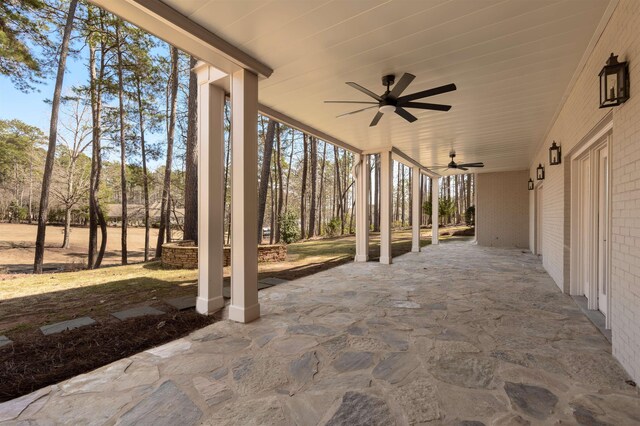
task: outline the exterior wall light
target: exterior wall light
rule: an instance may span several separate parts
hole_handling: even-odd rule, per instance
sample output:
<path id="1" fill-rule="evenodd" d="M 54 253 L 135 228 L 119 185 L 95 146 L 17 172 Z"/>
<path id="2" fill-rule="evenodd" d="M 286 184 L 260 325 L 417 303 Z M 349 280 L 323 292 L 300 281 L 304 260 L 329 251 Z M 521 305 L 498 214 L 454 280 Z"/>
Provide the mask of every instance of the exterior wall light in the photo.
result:
<path id="1" fill-rule="evenodd" d="M 530 190 L 530 191 L 534 189 L 534 183 L 532 179 L 530 178 L 529 177 L 528 184 L 528 190 Z"/>
<path id="2" fill-rule="evenodd" d="M 537 180 L 544 180 L 545 176 L 544 168 L 541 163 L 539 165 L 536 170 L 536 174 Z"/>
<path id="3" fill-rule="evenodd" d="M 555 141 L 553 141 L 552 145 L 549 150 L 549 164 L 552 165 L 557 165 L 561 164 L 561 147 L 557 145 Z"/>
<path id="4" fill-rule="evenodd" d="M 618 63 L 617 56 L 612 53 L 599 75 L 600 81 L 600 108 L 614 107 L 620 105 L 629 99 L 630 92 L 629 67 L 627 62 Z"/>

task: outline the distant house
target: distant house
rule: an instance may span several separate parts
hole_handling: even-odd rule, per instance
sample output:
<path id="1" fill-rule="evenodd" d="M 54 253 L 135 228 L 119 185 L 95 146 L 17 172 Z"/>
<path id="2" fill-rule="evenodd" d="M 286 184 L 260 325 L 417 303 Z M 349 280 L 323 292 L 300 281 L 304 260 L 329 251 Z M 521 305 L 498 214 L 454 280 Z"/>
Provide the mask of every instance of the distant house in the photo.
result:
<path id="1" fill-rule="evenodd" d="M 127 208 L 128 224 L 134 226 L 144 226 L 144 216 L 145 212 L 144 205 L 140 204 L 129 204 Z M 122 204 L 108 204 L 107 211 L 109 225 L 119 225 L 122 221 Z M 158 227 L 160 220 L 161 202 L 151 203 L 149 211 L 151 227 Z M 181 224 L 184 222 L 184 208 L 174 208 L 171 213 L 171 224 Z"/>

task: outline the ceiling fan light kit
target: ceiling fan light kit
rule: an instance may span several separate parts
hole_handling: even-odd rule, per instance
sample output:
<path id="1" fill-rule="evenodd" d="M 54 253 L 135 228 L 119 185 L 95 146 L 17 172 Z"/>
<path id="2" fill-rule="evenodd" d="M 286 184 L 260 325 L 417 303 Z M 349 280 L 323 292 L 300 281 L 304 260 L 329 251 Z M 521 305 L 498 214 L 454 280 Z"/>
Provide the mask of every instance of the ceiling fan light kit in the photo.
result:
<path id="1" fill-rule="evenodd" d="M 404 91 L 415 78 L 413 74 L 404 73 L 395 85 L 395 75 L 386 75 L 382 77 L 382 84 L 386 86 L 386 90 L 381 96 L 375 93 L 354 82 L 347 82 L 346 84 L 372 98 L 378 102 L 366 101 L 354 101 L 350 100 L 340 101 L 325 101 L 325 103 L 366 104 L 375 105 L 361 109 L 338 115 L 340 117 L 354 114 L 378 106 L 378 111 L 371 122 L 370 127 L 376 126 L 379 121 L 385 113 L 395 113 L 410 123 L 414 122 L 418 119 L 405 108 L 410 108 L 443 111 L 449 111 L 452 107 L 448 105 L 436 104 L 417 102 L 412 101 L 456 90 L 455 84 L 450 84 L 403 96 L 401 96 Z"/>

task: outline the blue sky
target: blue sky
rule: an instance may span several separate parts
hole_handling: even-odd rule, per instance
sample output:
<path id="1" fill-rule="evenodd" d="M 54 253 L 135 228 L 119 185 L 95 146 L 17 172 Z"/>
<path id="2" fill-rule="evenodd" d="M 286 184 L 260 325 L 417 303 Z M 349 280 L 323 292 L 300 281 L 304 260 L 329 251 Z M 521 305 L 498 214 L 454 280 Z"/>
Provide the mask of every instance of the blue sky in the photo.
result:
<path id="1" fill-rule="evenodd" d="M 36 90 L 24 93 L 15 88 L 8 77 L 0 75 L 0 119 L 18 119 L 28 124 L 39 128 L 48 136 L 51 111 L 51 106 L 45 101 L 52 100 L 55 80 L 55 69 L 46 81 L 35 86 Z M 63 95 L 70 94 L 73 86 L 86 85 L 89 78 L 87 66 L 88 62 L 88 50 L 84 47 L 77 56 L 68 56 L 63 88 Z M 147 139 L 149 143 L 155 143 L 163 141 L 164 133 L 148 134 Z M 156 160 L 149 160 L 149 167 L 154 168 L 164 164 L 164 155 Z M 113 160 L 118 160 L 114 156 Z M 159 53 L 163 52 L 159 49 Z"/>
<path id="2" fill-rule="evenodd" d="M 53 95 L 55 76 L 53 76 L 44 83 L 36 86 L 37 91 L 28 93 L 24 93 L 16 89 L 12 84 L 9 78 L 5 76 L 0 76 L 0 119 L 18 119 L 26 123 L 41 128 L 47 135 L 51 111 L 51 106 L 45 103 L 46 99 L 51 99 Z M 73 85 L 79 85 L 84 84 L 87 80 L 87 71 L 84 58 L 69 58 L 67 62 L 67 71 L 65 75 L 63 94 L 68 92 Z"/>

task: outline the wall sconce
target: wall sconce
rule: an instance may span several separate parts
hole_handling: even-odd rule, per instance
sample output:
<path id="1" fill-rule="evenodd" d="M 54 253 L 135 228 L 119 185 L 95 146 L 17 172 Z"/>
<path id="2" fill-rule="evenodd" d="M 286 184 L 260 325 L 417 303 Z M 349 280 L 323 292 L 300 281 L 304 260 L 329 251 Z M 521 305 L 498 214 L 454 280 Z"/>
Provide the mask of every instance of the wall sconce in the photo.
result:
<path id="1" fill-rule="evenodd" d="M 538 180 L 543 180 L 545 177 L 544 167 L 540 163 L 536 170 L 537 181 Z"/>
<path id="2" fill-rule="evenodd" d="M 528 190 L 530 190 L 530 191 L 534 189 L 534 183 L 532 179 L 530 178 L 529 177 L 528 184 Z"/>
<path id="3" fill-rule="evenodd" d="M 553 141 L 552 145 L 549 150 L 549 161 L 550 165 L 557 165 L 561 164 L 561 150 L 560 146 L 557 145 L 555 141 Z"/>
<path id="4" fill-rule="evenodd" d="M 625 102 L 629 99 L 630 92 L 629 67 L 627 62 L 618 63 L 617 56 L 612 53 L 599 75 L 600 79 L 600 108 L 612 107 L 617 106 Z"/>

